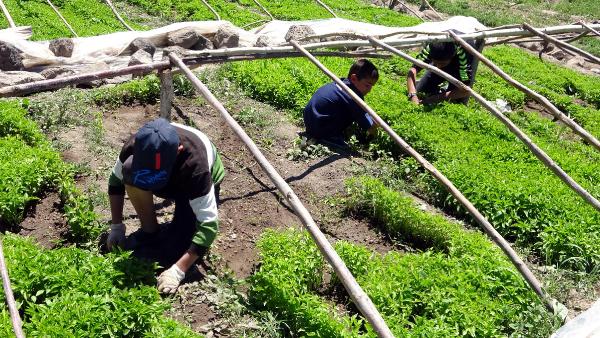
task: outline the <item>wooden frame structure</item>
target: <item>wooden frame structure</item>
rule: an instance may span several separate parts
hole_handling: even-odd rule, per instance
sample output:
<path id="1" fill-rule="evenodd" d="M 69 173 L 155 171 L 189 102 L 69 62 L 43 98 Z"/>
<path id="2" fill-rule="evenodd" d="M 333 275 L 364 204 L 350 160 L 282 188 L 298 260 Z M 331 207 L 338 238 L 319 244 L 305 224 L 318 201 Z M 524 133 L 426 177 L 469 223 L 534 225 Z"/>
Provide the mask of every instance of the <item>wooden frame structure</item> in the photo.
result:
<path id="1" fill-rule="evenodd" d="M 318 228 L 310 214 L 290 187 L 267 160 L 252 140 L 202 82 L 195 77 L 189 68 L 205 64 L 271 58 L 294 57 L 306 57 L 351 95 L 354 100 L 365 109 L 405 152 L 412 156 L 446 188 L 470 213 L 488 235 L 504 252 L 532 289 L 540 298 L 549 310 L 556 310 L 555 305 L 531 271 L 506 241 L 477 209 L 447 178 L 397 134 L 362 100 L 316 59 L 313 55 L 352 57 L 390 57 L 390 54 L 371 52 L 349 52 L 317 51 L 321 48 L 356 47 L 369 46 L 382 49 L 429 70 L 468 92 L 512 132 L 555 174 L 567 185 L 600 211 L 600 202 L 575 182 L 536 145 L 507 118 L 477 93 L 445 72 L 411 57 L 397 49 L 414 47 L 425 42 L 440 41 L 456 41 L 487 65 L 505 80 L 540 102 L 548 110 L 598 150 L 600 146 L 598 140 L 557 109 L 550 101 L 511 78 L 482 55 L 468 46 L 463 39 L 516 36 L 525 37 L 534 35 L 553 43 L 565 44 L 547 35 L 568 32 L 582 33 L 589 32 L 598 33 L 599 24 L 591 25 L 581 24 L 577 25 L 559 26 L 538 30 L 526 25 L 516 27 L 510 26 L 482 32 L 458 35 L 453 33 L 424 37 L 383 41 L 371 36 L 352 36 L 360 39 L 309 44 L 302 46 L 294 41 L 290 41 L 291 46 L 255 48 L 234 48 L 191 53 L 191 58 L 184 60 L 172 53 L 168 54 L 169 60 L 105 71 L 76 75 L 68 77 L 0 88 L 0 97 L 17 96 L 116 76 L 132 74 L 146 74 L 158 71 L 161 82 L 161 116 L 169 117 L 173 95 L 172 73 L 179 71 L 183 73 L 203 96 L 221 115 L 250 150 L 261 166 L 286 199 L 311 235 L 324 256 L 333 268 L 356 305 L 380 337 L 393 337 L 392 333 L 369 298 L 360 287 L 343 262 Z M 0 270 L 15 332 L 19 338 L 23 337 L 20 317 L 15 307 L 0 240 Z M 568 48 L 592 61 L 596 61 L 582 51 Z M 175 65 L 179 70 L 172 70 Z M 316 50 L 310 54 L 309 49 Z"/>

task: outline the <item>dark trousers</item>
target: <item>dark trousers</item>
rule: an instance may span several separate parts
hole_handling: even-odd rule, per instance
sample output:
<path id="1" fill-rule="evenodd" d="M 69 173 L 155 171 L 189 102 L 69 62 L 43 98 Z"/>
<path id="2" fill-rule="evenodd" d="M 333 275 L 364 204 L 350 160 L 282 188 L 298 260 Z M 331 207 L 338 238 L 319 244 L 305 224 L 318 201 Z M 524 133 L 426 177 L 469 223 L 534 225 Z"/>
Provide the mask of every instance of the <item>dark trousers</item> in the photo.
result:
<path id="1" fill-rule="evenodd" d="M 456 86 L 449 82 L 447 89 L 441 89 L 440 86 L 447 81 L 441 77 L 428 70 L 427 70 L 421 79 L 417 82 L 416 87 L 417 92 L 423 93 L 427 96 L 436 95 L 448 91 L 458 88 Z M 467 61 L 469 64 L 469 71 L 468 69 L 469 80 L 467 84 L 469 87 L 473 86 L 478 65 L 478 59 L 467 53 Z M 460 68 L 458 58 L 455 57 L 452 62 L 441 70 L 460 80 L 460 76 L 459 72 Z M 484 44 L 484 40 L 478 40 L 476 41 L 467 41 L 470 45 L 480 52 L 482 51 Z M 449 101 L 455 103 L 462 103 L 467 104 L 469 97 L 465 97 L 465 98 Z"/>
<path id="2" fill-rule="evenodd" d="M 178 200 L 175 200 L 175 208 L 173 220 L 166 230 L 167 230 L 169 241 L 173 241 L 172 244 L 174 254 L 178 259 L 189 248 L 192 242 L 192 239 L 196 231 L 197 218 L 191 207 L 188 199 L 182 199 Z M 216 184 L 214 188 L 215 198 L 218 206 L 220 203 L 220 184 Z"/>
<path id="3" fill-rule="evenodd" d="M 190 205 L 189 199 L 185 198 L 175 199 L 175 209 L 173 219 L 171 223 L 161 227 L 158 237 L 151 245 L 143 245 L 134 249 L 134 256 L 152 261 L 158 262 L 162 267 L 167 268 L 176 262 L 189 248 L 196 230 L 197 219 Z M 216 184 L 214 188 L 217 205 L 220 205 L 220 184 Z"/>
<path id="4" fill-rule="evenodd" d="M 450 91 L 457 88 L 454 84 L 448 82 L 448 86 L 445 90 L 439 87 L 447 80 L 428 70 L 424 75 L 417 83 L 416 88 L 417 92 L 424 93 L 427 97 L 432 95 L 436 95 L 446 91 Z M 451 64 L 449 66 L 442 68 L 443 71 L 449 74 L 455 78 L 460 79 L 459 71 L 459 67 Z M 456 100 L 452 100 L 456 103 L 465 103 L 468 101 L 468 97 Z M 470 82 L 466 85 L 472 86 L 473 79 L 474 75 L 470 71 Z"/>

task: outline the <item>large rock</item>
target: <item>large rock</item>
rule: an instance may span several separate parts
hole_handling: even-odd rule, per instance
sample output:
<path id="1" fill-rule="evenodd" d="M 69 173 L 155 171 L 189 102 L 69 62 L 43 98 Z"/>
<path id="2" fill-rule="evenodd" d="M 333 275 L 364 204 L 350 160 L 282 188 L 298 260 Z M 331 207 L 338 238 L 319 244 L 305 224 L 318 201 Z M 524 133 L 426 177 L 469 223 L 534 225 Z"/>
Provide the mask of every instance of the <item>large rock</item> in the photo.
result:
<path id="1" fill-rule="evenodd" d="M 177 46 L 170 46 L 163 49 L 163 59 L 169 60 L 168 59 L 168 55 L 169 53 L 173 53 L 177 55 L 177 56 L 181 58 L 186 56 L 190 54 L 190 50 Z"/>
<path id="2" fill-rule="evenodd" d="M 20 71 L 4 71 L 0 73 L 0 86 L 7 86 L 20 84 L 27 83 L 46 79 L 40 74 L 32 72 Z"/>
<path id="3" fill-rule="evenodd" d="M 197 42 L 191 48 L 191 49 L 196 50 L 213 49 L 214 47 L 212 41 L 201 35 L 199 35 L 199 38 Z"/>
<path id="4" fill-rule="evenodd" d="M 62 57 L 71 57 L 74 49 L 74 44 L 72 40 L 67 38 L 61 38 L 50 41 L 49 48 L 54 54 L 55 56 Z"/>
<path id="5" fill-rule="evenodd" d="M 76 74 L 73 70 L 67 68 L 57 67 L 51 67 L 44 69 L 39 73 L 47 79 L 49 79 L 60 78 Z"/>
<path id="6" fill-rule="evenodd" d="M 293 40 L 298 41 L 302 39 L 303 38 L 310 36 L 314 36 L 315 34 L 314 30 L 309 26 L 305 25 L 292 25 L 288 30 L 288 31 L 285 36 L 285 40 L 288 41 Z"/>
<path id="7" fill-rule="evenodd" d="M 184 28 L 171 32 L 167 33 L 167 42 L 168 46 L 177 46 L 189 49 L 196 44 L 199 40 L 201 35 L 197 31 L 192 28 Z"/>
<path id="8" fill-rule="evenodd" d="M 218 30 L 214 37 L 214 42 L 215 48 L 231 48 L 239 46 L 239 35 L 235 28 L 229 25 L 221 25 Z"/>
<path id="9" fill-rule="evenodd" d="M 23 60 L 20 50 L 8 43 L 0 41 L 0 70 L 5 71 L 12 71 L 23 70 L 24 68 L 22 60 Z"/>
<path id="10" fill-rule="evenodd" d="M 156 50 L 156 46 L 153 43 L 146 39 L 142 38 L 136 38 L 130 43 L 129 48 L 130 49 L 132 54 L 136 53 L 138 50 L 142 50 L 153 56 Z"/>
<path id="11" fill-rule="evenodd" d="M 149 64 L 153 62 L 153 58 L 151 54 L 144 50 L 140 49 L 141 50 L 138 50 L 132 55 L 128 64 L 128 66 L 138 65 L 143 64 Z"/>
<path id="12" fill-rule="evenodd" d="M 263 35 L 259 36 L 254 45 L 256 47 L 265 47 L 270 46 L 274 44 L 272 39 L 268 36 L 266 35 Z"/>

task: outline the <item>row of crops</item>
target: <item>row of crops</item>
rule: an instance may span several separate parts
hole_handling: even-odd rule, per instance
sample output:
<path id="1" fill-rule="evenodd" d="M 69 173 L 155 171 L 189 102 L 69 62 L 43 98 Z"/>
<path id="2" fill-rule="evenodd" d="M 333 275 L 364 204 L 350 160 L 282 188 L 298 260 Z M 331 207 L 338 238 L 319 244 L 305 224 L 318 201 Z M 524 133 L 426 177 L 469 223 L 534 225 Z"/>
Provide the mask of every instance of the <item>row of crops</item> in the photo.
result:
<path id="1" fill-rule="evenodd" d="M 539 308 L 539 304 L 504 257 L 480 234 L 461 230 L 460 226 L 421 212 L 395 192 L 385 189 L 382 184 L 394 185 L 389 178 L 382 178 L 383 182 L 367 179 L 351 183 L 349 207 L 361 209 L 377 224 L 385 224 L 388 233 L 406 240 L 423 252 L 416 254 L 399 254 L 392 251 L 383 257 L 363 247 L 338 242 L 338 250 L 397 336 L 488 336 L 549 334 L 544 329 L 556 324 Z M 366 101 L 404 138 L 448 177 L 460 189 L 506 238 L 535 255 L 540 262 L 578 271 L 595 271 L 599 265 L 598 213 L 543 166 L 516 137 L 484 110 L 472 103 L 468 106 L 446 104 L 427 108 L 409 103 L 405 95 L 404 77 L 410 65 L 404 60 L 376 61 L 381 71 L 380 80 Z M 297 331 L 326 336 L 347 336 L 371 334 L 368 325 L 335 311 L 322 296 L 322 290 L 339 288 L 337 281 L 323 282 L 323 262 L 303 233 L 268 233 L 260 244 L 262 268 L 253 278 L 253 294 L 269 309 L 279 313 Z M 574 136 L 571 131 L 545 117 L 525 109 L 527 99 L 522 93 L 504 83 L 481 65 L 475 89 L 489 100 L 502 99 L 509 102 L 515 111 L 508 116 L 584 187 L 599 197 L 598 179 L 600 154 Z M 600 80 L 544 62 L 512 47 L 501 46 L 485 49 L 485 55 L 518 80 L 544 95 L 595 135 L 600 135 L 598 128 Z M 221 74 L 235 81 L 250 96 L 290 112 L 296 119 L 314 91 L 329 80 L 307 60 L 270 60 L 231 64 L 221 68 Z M 401 158 L 398 164 L 411 189 L 450 214 L 470 222 L 470 217 L 454 198 L 410 158 Z M 283 10 L 281 15 L 289 19 L 307 19 L 302 4 L 276 1 L 267 5 L 270 11 Z M 345 75 L 352 60 L 321 58 L 322 62 L 339 75 Z M 398 154 L 398 150 L 387 136 L 380 134 L 371 146 Z M 375 23 L 397 25 L 399 19 L 379 19 Z M 370 20 L 358 14 L 353 19 Z M 338 14 L 336 4 L 328 3 Z"/>
<path id="2" fill-rule="evenodd" d="M 336 243 L 337 250 L 397 336 L 546 336 L 558 324 L 546 311 L 502 253 L 479 232 L 465 230 L 462 225 L 421 211 L 412 200 L 389 188 L 391 178 L 358 178 L 348 183 L 348 198 L 345 207 L 383 226 L 389 235 L 409 243 L 418 251 L 406 254 L 395 252 L 382 255 L 346 242 Z M 0 223 L 14 226 L 22 219 L 25 206 L 47 189 L 58 189 L 64 201 L 72 238 L 83 247 L 45 250 L 18 236 L 4 235 L 8 264 L 28 334 L 43 336 L 192 336 L 191 331 L 161 316 L 167 306 L 152 287 L 153 266 L 140 264 L 125 254 L 98 255 L 86 244 L 96 238 L 100 230 L 88 201 L 74 187 L 71 172 L 40 134 L 36 126 L 25 118 L 23 103 L 2 102 L 0 128 L 2 163 L 0 170 Z M 397 59 L 377 62 L 382 78 L 366 100 L 401 136 L 439 168 L 508 239 L 531 251 L 543 262 L 586 272 L 597 268 L 600 258 L 597 213 L 549 172 L 523 145 L 486 111 L 475 106 L 443 105 L 430 109 L 410 104 L 405 97 L 404 77 L 410 64 Z M 375 336 L 370 327 L 358 314 L 336 280 L 305 233 L 292 230 L 266 233 L 260 242 L 261 268 L 250 278 L 249 301 L 257 307 L 274 312 L 293 333 L 326 337 Z M 512 47 L 486 48 L 485 55 L 522 82 L 545 95 L 595 135 L 600 135 L 598 116 L 600 105 L 599 80 L 542 62 Z M 564 128 L 536 114 L 523 111 L 527 99 L 519 92 L 504 84 L 481 65 L 475 89 L 489 99 L 503 98 L 517 110 L 509 117 L 522 128 L 573 177 L 594 195 L 599 196 L 599 155 Z M 329 81 L 311 63 L 299 59 L 246 62 L 226 65 L 219 74 L 236 82 L 252 97 L 291 112 L 296 118 L 316 88 Z M 79 0 L 54 2 L 80 35 L 93 35 L 123 30 L 104 3 Z M 411 159 L 401 158 L 397 163 L 413 191 L 454 216 L 471 221 L 459 204 Z M 17 23 L 33 25 L 36 40 L 70 35 L 43 1 L 5 1 Z M 415 25 L 420 21 L 358 1 L 327 0 L 327 4 L 341 17 L 395 26 Z M 168 20 L 212 20 L 214 15 L 198 0 L 190 2 L 129 0 L 129 4 Z M 299 20 L 331 17 L 329 13 L 315 2 L 283 1 L 260 1 L 278 19 Z M 223 18 L 241 26 L 266 18 L 252 0 L 229 1 L 208 1 Z M 94 103 L 113 103 L 114 97 L 156 99 L 158 87 L 154 78 L 94 94 Z M 339 75 L 345 74 L 352 60 L 325 58 L 321 60 Z M 372 147 L 399 153 L 387 136 L 379 135 Z M 8 335 L 10 324 L 6 309 L 2 309 L 2 331 Z"/>
<path id="3" fill-rule="evenodd" d="M 426 109 L 410 104 L 404 95 L 403 74 L 410 66 L 406 62 L 394 60 L 377 62 L 384 74 L 376 88 L 366 100 L 387 120 L 399 134 L 443 172 L 507 238 L 532 249 L 546 262 L 574 269 L 590 271 L 599 263 L 600 248 L 597 236 L 599 215 L 549 171 L 501 124 L 482 109 L 475 106 L 447 105 Z M 523 95 L 501 83 L 488 71 L 480 71 L 475 89 L 493 100 L 497 98 L 509 99 L 517 110 L 509 116 L 516 123 L 572 176 L 594 195 L 599 196 L 598 173 L 600 155 L 592 148 L 582 143 L 566 129 L 545 118 L 518 109 L 525 101 Z M 598 79 L 543 63 L 514 48 L 506 47 L 495 47 L 485 50 L 486 55 L 504 68 L 526 66 L 531 73 L 515 72 L 514 77 L 546 94 L 593 133 L 598 135 Z M 282 108 L 290 109 L 298 114 L 309 97 L 319 86 L 327 81 L 309 61 L 282 60 L 232 64 L 226 67 L 223 73 L 238 82 L 250 95 Z M 468 219 L 464 209 L 440 186 L 430 177 L 422 173 L 411 159 L 403 159 L 400 164 L 416 170 L 407 170 L 406 179 L 413 181 L 430 202 L 459 217 Z M 323 59 L 324 63 L 339 74 L 344 74 L 352 61 L 339 59 Z M 389 137 L 382 136 L 374 143 L 380 147 L 396 151 Z M 585 106 L 576 105 L 573 101 L 584 99 L 588 102 Z"/>

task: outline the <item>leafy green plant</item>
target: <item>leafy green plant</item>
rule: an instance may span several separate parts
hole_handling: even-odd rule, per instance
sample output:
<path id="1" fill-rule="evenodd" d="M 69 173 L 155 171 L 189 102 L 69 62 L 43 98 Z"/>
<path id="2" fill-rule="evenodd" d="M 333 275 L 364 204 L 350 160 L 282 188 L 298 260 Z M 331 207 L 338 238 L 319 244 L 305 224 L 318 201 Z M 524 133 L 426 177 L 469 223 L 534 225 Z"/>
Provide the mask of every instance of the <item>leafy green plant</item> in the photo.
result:
<path id="1" fill-rule="evenodd" d="M 287 150 L 286 156 L 289 160 L 296 161 L 306 161 L 323 157 L 330 155 L 333 153 L 330 149 L 325 146 L 321 144 L 307 144 L 305 139 L 300 138 L 296 138 L 293 143 L 293 147 Z"/>
<path id="2" fill-rule="evenodd" d="M 111 254 L 107 256 L 98 256 L 87 251 L 72 247 L 53 250 L 43 250 L 33 243 L 31 239 L 13 235 L 4 235 L 3 240 L 8 267 L 16 300 L 20 305 L 23 314 L 24 329 L 28 336 L 90 336 L 99 337 L 122 336 L 140 337 L 162 332 L 167 336 L 173 336 L 173 332 L 177 332 L 177 337 L 196 337 L 191 331 L 162 316 L 167 307 L 167 303 L 161 300 L 153 284 L 154 265 L 141 262 L 129 257 L 129 253 Z M 5 329 L 5 322 L 0 320 L 0 326 Z"/>
<path id="3" fill-rule="evenodd" d="M 375 61 L 380 71 L 380 80 L 366 99 L 369 104 L 406 140 L 448 177 L 506 238 L 531 249 L 545 262 L 579 270 L 591 270 L 599 264 L 600 248 L 595 233 L 600 220 L 598 214 L 545 168 L 516 137 L 486 111 L 472 103 L 468 106 L 444 104 L 425 109 L 409 102 L 403 94 L 406 90 L 401 77 L 410 66 L 405 60 Z M 306 60 L 274 60 L 230 65 L 222 71 L 241 86 L 251 96 L 281 108 L 289 109 L 297 116 L 316 89 L 328 81 Z M 529 85 L 536 85 L 535 89 L 573 110 L 589 126 L 597 125 L 597 109 L 574 105 L 572 95 L 584 96 L 593 103 L 599 79 L 552 66 L 507 47 L 494 47 L 485 52 L 510 72 L 516 68 L 515 76 L 524 78 L 529 70 L 538 69 Z M 593 194 L 600 196 L 598 171 L 599 155 L 590 147 L 569 136 L 569 131 L 547 119 L 526 112 L 517 112 L 508 116 L 525 131 L 575 179 Z M 422 171 L 411 169 L 410 159 L 400 159 L 399 164 L 403 170 L 408 169 L 403 179 L 421 190 L 420 194 L 445 211 L 472 222 L 463 207 L 436 181 Z M 476 88 L 494 101 L 498 92 L 518 108 L 524 106 L 524 96 L 507 85 L 502 86 L 491 72 L 481 72 Z M 337 74 L 344 75 L 352 61 L 333 58 L 321 58 L 322 62 Z M 403 154 L 385 134 L 380 134 L 374 141 L 378 150 L 398 155 Z"/>
<path id="4" fill-rule="evenodd" d="M 216 20 L 214 15 L 201 1 L 196 0 L 185 2 L 181 2 L 170 0 L 151 1 L 147 0 L 127 0 L 127 2 L 142 8 L 152 15 L 159 15 L 174 21 L 205 21 Z M 253 10 L 254 4 L 248 6 L 242 1 L 238 3 L 232 1 L 222 0 L 212 0 L 209 3 L 221 17 L 221 19 L 230 21 L 236 25 L 241 26 L 261 20 L 265 17 L 257 10 Z"/>
<path id="5" fill-rule="evenodd" d="M 249 291 L 249 301 L 259 309 L 267 309 L 275 313 L 278 318 L 285 321 L 291 331 L 303 335 L 321 337 L 345 337 L 357 335 L 352 333 L 361 323 L 354 318 L 340 315 L 329 305 L 320 300 L 313 292 L 320 287 L 323 280 L 323 262 L 318 253 L 317 249 L 306 234 L 291 230 L 283 233 L 268 230 L 263 235 L 258 243 L 261 257 L 261 267 L 250 279 L 251 287 Z"/>
<path id="6" fill-rule="evenodd" d="M 126 30 L 123 26 L 116 18 L 110 9 L 104 2 L 87 0 L 59 0 L 52 3 L 54 4 L 79 36 L 93 36 Z M 45 1 L 37 0 L 8 0 L 5 3 L 14 20 L 17 25 L 30 26 L 33 28 L 33 40 L 47 40 L 62 37 L 72 37 L 72 34 L 52 9 Z M 136 23 L 128 23 L 135 29 L 141 29 L 142 27 Z M 5 27 L 9 26 L 3 16 L 0 22 Z"/>
<path id="7" fill-rule="evenodd" d="M 59 154 L 53 150 L 33 121 L 26 119 L 26 111 L 19 101 L 0 101 L 0 108 L 1 112 L 0 121 L 0 223 L 12 227 L 16 226 L 22 220 L 25 208 L 38 199 L 43 192 L 47 190 L 57 189 L 60 193 L 68 223 L 71 229 L 72 240 L 89 243 L 97 237 L 102 229 L 97 220 L 98 216 L 93 211 L 93 207 L 87 198 L 74 186 L 72 168 L 62 162 Z"/>

